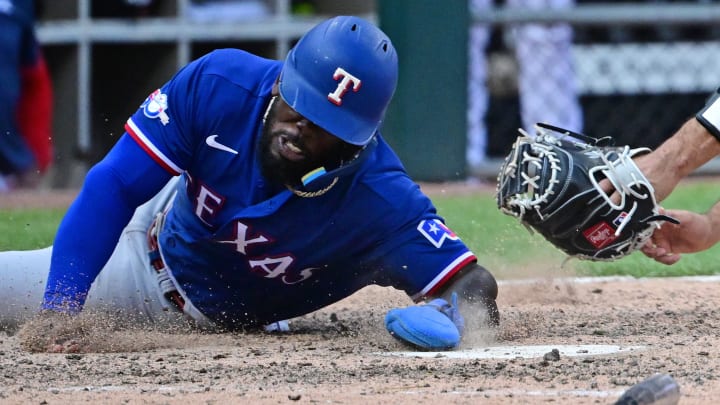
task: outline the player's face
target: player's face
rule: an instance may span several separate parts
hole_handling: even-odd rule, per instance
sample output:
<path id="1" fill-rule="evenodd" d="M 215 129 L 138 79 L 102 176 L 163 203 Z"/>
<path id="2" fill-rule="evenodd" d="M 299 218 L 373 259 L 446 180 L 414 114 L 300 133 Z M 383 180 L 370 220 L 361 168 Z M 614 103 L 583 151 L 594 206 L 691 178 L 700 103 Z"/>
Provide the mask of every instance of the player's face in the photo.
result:
<path id="1" fill-rule="evenodd" d="M 319 167 L 325 167 L 327 171 L 339 165 L 347 144 L 303 117 L 286 104 L 282 97 L 276 96 L 267 117 L 260 142 L 260 159 L 264 175 L 274 181 L 293 186 L 301 184 L 301 177 L 307 173 Z"/>

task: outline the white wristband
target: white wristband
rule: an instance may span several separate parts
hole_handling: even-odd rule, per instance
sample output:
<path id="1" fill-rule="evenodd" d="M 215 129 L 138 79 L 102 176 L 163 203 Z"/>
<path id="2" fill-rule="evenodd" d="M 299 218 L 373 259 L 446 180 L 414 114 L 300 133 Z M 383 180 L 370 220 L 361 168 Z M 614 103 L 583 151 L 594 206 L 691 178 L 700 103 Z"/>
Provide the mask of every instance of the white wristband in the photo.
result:
<path id="1" fill-rule="evenodd" d="M 720 141 L 720 88 L 709 99 L 704 107 L 696 115 L 696 119 L 716 138 Z"/>

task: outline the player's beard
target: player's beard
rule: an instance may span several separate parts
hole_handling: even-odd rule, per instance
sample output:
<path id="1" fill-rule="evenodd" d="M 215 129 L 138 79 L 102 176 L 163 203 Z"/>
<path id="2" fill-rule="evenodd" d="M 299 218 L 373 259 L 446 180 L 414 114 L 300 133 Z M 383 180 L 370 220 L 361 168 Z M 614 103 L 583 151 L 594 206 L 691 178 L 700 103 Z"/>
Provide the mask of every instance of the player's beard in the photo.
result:
<path id="1" fill-rule="evenodd" d="M 324 167 L 327 172 L 338 167 L 357 153 L 359 147 L 344 143 L 339 144 L 323 156 L 308 155 L 302 161 L 291 161 L 273 153 L 272 148 L 273 140 L 283 134 L 282 130 L 273 132 L 271 128 L 276 119 L 277 103 L 270 106 L 258 145 L 259 159 L 262 173 L 270 182 L 295 187 L 302 185 L 302 176 L 320 167 Z"/>
<path id="2" fill-rule="evenodd" d="M 272 133 L 267 125 L 263 130 L 259 143 L 260 163 L 262 174 L 272 183 L 294 186 L 300 185 L 302 176 L 320 166 L 307 160 L 295 162 L 286 159 L 281 156 L 277 156 L 271 151 L 273 138 L 281 134 L 278 133 Z"/>

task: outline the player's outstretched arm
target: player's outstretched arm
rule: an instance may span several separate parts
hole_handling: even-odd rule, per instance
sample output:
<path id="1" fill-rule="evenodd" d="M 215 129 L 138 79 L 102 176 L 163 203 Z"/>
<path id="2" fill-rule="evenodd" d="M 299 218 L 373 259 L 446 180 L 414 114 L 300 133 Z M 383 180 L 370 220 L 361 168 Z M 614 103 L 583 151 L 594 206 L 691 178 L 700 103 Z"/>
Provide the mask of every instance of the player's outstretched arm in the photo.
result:
<path id="1" fill-rule="evenodd" d="M 390 334 L 402 341 L 425 350 L 448 350 L 458 347 L 466 330 L 473 328 L 494 327 L 499 324 L 499 313 L 496 302 L 497 292 L 497 284 L 493 276 L 483 267 L 473 262 L 460 269 L 451 279 L 424 304 L 390 310 L 385 317 L 385 325 Z"/>
<path id="2" fill-rule="evenodd" d="M 466 320 L 473 318 L 480 321 L 472 323 L 494 327 L 499 325 L 500 317 L 496 302 L 498 291 L 497 283 L 493 275 L 487 269 L 474 262 L 459 270 L 437 293 L 436 298 L 442 298 L 450 302 L 453 293 L 457 293 L 459 309 Z"/>
<path id="3" fill-rule="evenodd" d="M 135 209 L 162 188 L 171 176 L 156 163 L 128 136 L 123 136 L 105 158 L 89 171 L 81 191 L 61 222 L 53 247 L 50 270 L 43 299 L 42 308 L 49 311 L 76 313 L 80 311 L 92 283 L 112 253 L 123 229 L 129 221 Z"/>

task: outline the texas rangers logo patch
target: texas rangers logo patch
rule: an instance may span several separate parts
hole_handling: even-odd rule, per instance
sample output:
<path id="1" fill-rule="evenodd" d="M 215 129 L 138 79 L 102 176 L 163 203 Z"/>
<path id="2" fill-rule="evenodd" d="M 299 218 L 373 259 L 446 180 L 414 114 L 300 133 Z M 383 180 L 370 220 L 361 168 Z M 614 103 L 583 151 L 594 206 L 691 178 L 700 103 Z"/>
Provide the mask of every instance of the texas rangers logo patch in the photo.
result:
<path id="1" fill-rule="evenodd" d="M 431 220 L 422 220 L 419 224 L 417 228 L 418 231 L 437 248 L 441 247 L 446 239 L 453 240 L 458 240 L 459 238 L 454 232 L 438 219 L 433 219 Z"/>
<path id="2" fill-rule="evenodd" d="M 583 235 L 589 243 L 593 245 L 595 248 L 599 249 L 609 244 L 617 238 L 614 229 L 606 222 L 602 221 L 583 231 Z"/>
<path id="3" fill-rule="evenodd" d="M 147 97 L 140 107 L 142 108 L 145 116 L 152 119 L 159 118 L 163 125 L 167 125 L 170 120 L 166 112 L 169 109 L 167 95 L 162 93 L 160 89 L 157 89 Z"/>

